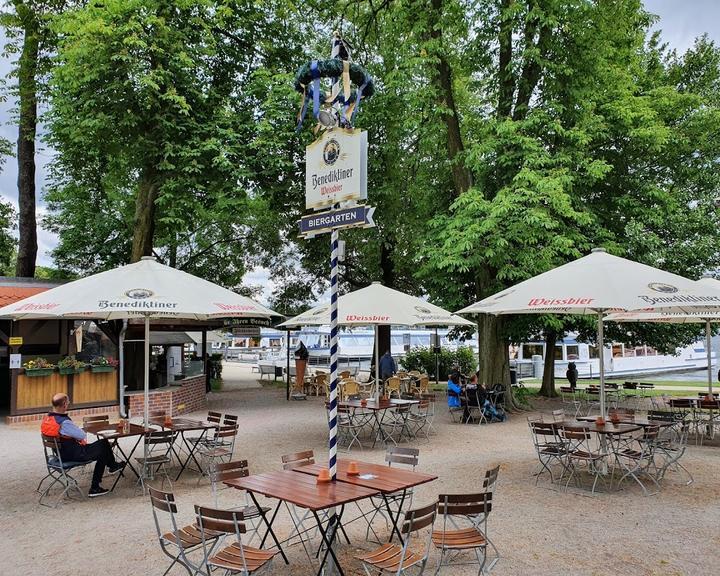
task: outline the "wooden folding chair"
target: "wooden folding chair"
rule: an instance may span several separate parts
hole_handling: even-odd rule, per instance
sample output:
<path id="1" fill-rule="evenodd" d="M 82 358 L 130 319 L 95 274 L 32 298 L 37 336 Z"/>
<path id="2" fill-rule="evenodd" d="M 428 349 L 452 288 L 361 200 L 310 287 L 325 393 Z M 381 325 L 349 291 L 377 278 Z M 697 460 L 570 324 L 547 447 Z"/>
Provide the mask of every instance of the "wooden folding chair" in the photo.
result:
<path id="1" fill-rule="evenodd" d="M 240 574 L 244 576 L 255 573 L 270 566 L 272 560 L 277 551 L 271 551 L 245 546 L 242 541 L 242 534 L 246 533 L 243 513 L 239 511 L 221 510 L 195 505 L 197 524 L 200 530 L 204 558 L 203 563 L 209 575 L 215 569 L 225 570 L 225 574 Z M 215 543 L 210 536 L 217 532 L 223 534 L 235 536 L 235 542 L 216 551 Z"/>

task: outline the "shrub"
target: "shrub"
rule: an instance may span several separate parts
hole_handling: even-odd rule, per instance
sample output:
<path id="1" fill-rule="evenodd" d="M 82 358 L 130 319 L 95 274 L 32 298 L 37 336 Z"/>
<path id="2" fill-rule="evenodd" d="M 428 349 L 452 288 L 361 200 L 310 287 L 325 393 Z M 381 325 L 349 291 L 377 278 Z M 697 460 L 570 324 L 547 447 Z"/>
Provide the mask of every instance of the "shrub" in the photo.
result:
<path id="1" fill-rule="evenodd" d="M 439 357 L 439 380 L 445 380 L 454 367 L 458 367 L 461 372 L 465 374 L 470 374 L 476 371 L 477 367 L 477 361 L 474 353 L 472 349 L 468 347 L 459 347 L 454 351 L 442 348 Z M 431 347 L 415 347 L 408 351 L 402 361 L 403 367 L 408 370 L 417 370 L 431 375 L 435 375 L 436 360 L 436 356 Z"/>

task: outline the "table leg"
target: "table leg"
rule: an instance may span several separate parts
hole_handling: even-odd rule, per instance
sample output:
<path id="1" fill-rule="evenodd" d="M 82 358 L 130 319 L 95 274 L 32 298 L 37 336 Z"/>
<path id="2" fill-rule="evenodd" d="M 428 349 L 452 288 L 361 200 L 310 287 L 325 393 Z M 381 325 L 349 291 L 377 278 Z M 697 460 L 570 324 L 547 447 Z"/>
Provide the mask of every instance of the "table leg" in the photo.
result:
<path id="1" fill-rule="evenodd" d="M 144 439 L 144 435 L 139 435 L 138 438 L 130 452 L 129 455 L 126 455 L 119 443 L 119 439 L 115 439 L 115 445 L 125 461 L 125 465 L 129 467 L 138 479 L 141 477 L 131 463 L 131 459 L 140 442 Z M 120 479 L 120 478 L 124 476 L 124 471 L 125 467 L 124 467 L 117 476 L 114 481 L 112 486 L 110 490 L 113 491 Z"/>
<path id="2" fill-rule="evenodd" d="M 381 493 L 386 506 L 387 511 L 391 521 L 392 527 L 391 534 L 388 542 L 391 543 L 394 535 L 396 533 L 401 544 L 404 544 L 404 541 L 400 532 L 397 525 L 397 521 L 398 521 L 402 512 L 402 508 L 406 495 L 407 490 L 403 490 L 402 496 L 400 502 L 397 514 L 394 516 L 391 508 L 390 503 L 385 493 Z"/>
<path id="3" fill-rule="evenodd" d="M 181 467 L 179 472 L 176 478 L 176 482 L 179 479 L 183 471 L 185 470 L 191 459 L 195 462 L 201 474 L 202 474 L 202 468 L 195 457 L 194 452 L 197 450 L 201 440 L 204 438 L 207 433 L 208 429 L 204 429 L 201 434 L 197 442 L 192 446 L 187 440 L 183 431 L 180 431 L 180 436 L 188 451 L 188 456 L 183 464 L 181 462 Z M 179 455 L 177 460 L 180 462 Z"/>
<path id="4" fill-rule="evenodd" d="M 267 514 L 263 509 L 257 500 L 253 492 L 248 492 L 254 504 L 267 528 L 266 532 L 262 539 L 259 547 L 262 549 L 268 534 L 271 536 L 284 560 L 287 565 L 289 562 L 272 528 L 272 525 L 283 502 L 279 501 L 269 522 L 267 519 Z"/>
<path id="5" fill-rule="evenodd" d="M 330 555 L 340 576 L 345 576 L 337 557 L 333 549 L 333 543 L 337 534 L 337 528 L 341 522 L 342 515 L 344 511 L 344 504 L 340 509 L 339 514 L 330 516 L 330 519 L 327 530 L 323 530 L 322 522 L 317 512 L 313 511 L 321 536 L 326 546 L 326 550 L 317 572 L 317 576 L 321 576 L 328 556 Z"/>

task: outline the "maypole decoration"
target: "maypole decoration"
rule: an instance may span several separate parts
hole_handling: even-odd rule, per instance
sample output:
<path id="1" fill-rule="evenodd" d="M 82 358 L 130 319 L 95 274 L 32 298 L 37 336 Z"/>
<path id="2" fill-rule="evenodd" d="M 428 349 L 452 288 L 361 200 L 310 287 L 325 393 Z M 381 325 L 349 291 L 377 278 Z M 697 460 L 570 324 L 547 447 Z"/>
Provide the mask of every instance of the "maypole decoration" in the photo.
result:
<path id="1" fill-rule="evenodd" d="M 298 115 L 297 130 L 301 130 L 308 108 L 312 106 L 313 116 L 319 121 L 314 131 L 321 136 L 306 149 L 306 209 L 325 211 L 304 216 L 300 222 L 300 233 L 305 237 L 331 232 L 331 272 L 330 276 L 331 298 L 331 369 L 329 403 L 329 476 L 332 481 L 336 480 L 337 462 L 338 312 L 339 229 L 353 227 L 373 227 L 372 215 L 374 208 L 356 203 L 367 198 L 367 133 L 353 127 L 362 100 L 371 97 L 375 91 L 371 76 L 360 66 L 350 62 L 350 49 L 336 31 L 332 40 L 331 60 L 314 60 L 301 67 L 296 75 L 295 89 L 302 94 L 302 104 Z M 326 94 L 320 85 L 323 79 L 331 79 L 331 90 Z"/>

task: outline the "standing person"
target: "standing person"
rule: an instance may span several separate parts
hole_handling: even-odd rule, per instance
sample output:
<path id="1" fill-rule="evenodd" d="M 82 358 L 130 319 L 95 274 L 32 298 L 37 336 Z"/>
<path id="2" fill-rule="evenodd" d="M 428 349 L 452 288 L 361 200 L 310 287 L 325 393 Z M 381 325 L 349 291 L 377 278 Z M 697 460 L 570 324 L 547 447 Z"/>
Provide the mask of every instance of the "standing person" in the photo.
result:
<path id="1" fill-rule="evenodd" d="M 92 498 L 106 494 L 110 491 L 102 487 L 100 483 L 107 466 L 109 475 L 113 475 L 121 471 L 124 465 L 117 462 L 107 439 L 100 439 L 90 444 L 86 442 L 86 433 L 73 423 L 67 412 L 69 405 L 69 397 L 63 393 L 58 393 L 53 396 L 52 402 L 53 410 L 46 415 L 41 424 L 41 433 L 45 436 L 57 438 L 61 457 L 64 462 L 96 462 L 93 474 L 91 486 L 88 496 Z"/>
<path id="2" fill-rule="evenodd" d="M 566 377 L 569 382 L 571 388 L 574 390 L 576 386 L 579 374 L 575 362 L 570 362 L 567 369 L 566 373 Z"/>
<path id="3" fill-rule="evenodd" d="M 380 375 L 382 381 L 386 380 L 395 374 L 397 370 L 396 364 L 390 352 L 391 351 L 386 351 L 380 359 L 379 363 Z"/>

